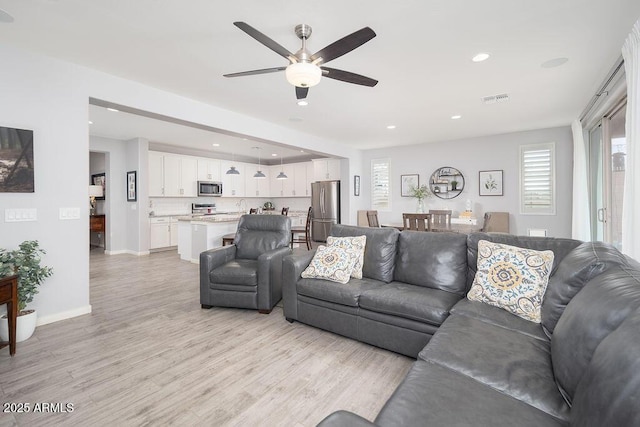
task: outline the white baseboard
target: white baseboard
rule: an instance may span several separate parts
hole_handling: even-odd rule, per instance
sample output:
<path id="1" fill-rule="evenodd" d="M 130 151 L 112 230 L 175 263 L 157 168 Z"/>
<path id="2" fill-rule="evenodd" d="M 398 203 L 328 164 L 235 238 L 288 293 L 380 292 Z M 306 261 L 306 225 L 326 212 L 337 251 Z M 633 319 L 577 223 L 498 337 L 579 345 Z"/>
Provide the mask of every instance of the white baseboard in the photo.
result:
<path id="1" fill-rule="evenodd" d="M 145 256 L 151 254 L 149 253 L 151 252 L 147 251 L 138 252 L 130 250 L 118 250 L 114 251 L 105 251 L 105 254 L 110 255 L 129 254 L 137 256 Z"/>
<path id="2" fill-rule="evenodd" d="M 90 305 L 67 311 L 46 316 L 38 316 L 36 326 L 38 326 L 56 322 L 83 315 L 92 313 L 92 306 Z"/>

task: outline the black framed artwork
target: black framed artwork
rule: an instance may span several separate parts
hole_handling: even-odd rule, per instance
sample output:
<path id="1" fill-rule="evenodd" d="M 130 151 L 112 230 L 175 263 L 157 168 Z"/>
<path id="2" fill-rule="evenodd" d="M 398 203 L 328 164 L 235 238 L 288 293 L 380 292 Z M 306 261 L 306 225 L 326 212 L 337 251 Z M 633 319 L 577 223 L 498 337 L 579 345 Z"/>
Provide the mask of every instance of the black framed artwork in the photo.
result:
<path id="1" fill-rule="evenodd" d="M 97 174 L 92 174 L 91 177 L 91 185 L 98 185 L 102 186 L 103 190 L 103 196 L 101 197 L 97 197 L 94 199 L 99 200 L 105 200 L 106 194 L 106 174 L 104 173 L 101 173 Z"/>
<path id="2" fill-rule="evenodd" d="M 127 202 L 137 201 L 137 171 L 128 171 L 127 174 Z"/>

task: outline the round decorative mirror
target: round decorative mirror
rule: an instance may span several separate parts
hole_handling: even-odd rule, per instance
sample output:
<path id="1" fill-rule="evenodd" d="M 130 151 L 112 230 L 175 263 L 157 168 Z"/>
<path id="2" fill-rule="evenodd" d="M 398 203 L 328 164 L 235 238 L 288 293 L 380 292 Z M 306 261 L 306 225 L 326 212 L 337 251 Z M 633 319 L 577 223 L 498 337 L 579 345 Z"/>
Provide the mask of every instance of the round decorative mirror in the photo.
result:
<path id="1" fill-rule="evenodd" d="M 442 167 L 435 170 L 431 176 L 429 184 L 431 192 L 436 196 L 442 199 L 451 199 L 457 197 L 463 191 L 465 184 L 464 176 L 462 174 L 458 169 L 451 167 Z"/>

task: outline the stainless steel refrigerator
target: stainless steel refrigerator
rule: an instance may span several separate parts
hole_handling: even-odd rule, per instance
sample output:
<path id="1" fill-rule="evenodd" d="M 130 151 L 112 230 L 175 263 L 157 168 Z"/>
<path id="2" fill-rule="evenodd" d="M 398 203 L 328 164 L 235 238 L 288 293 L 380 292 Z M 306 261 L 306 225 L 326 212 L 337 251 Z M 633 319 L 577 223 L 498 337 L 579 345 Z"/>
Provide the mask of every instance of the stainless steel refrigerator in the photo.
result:
<path id="1" fill-rule="evenodd" d="M 330 230 L 332 225 L 340 222 L 340 181 L 320 181 L 311 184 L 312 208 L 312 216 L 311 233 L 313 241 L 326 242 Z"/>

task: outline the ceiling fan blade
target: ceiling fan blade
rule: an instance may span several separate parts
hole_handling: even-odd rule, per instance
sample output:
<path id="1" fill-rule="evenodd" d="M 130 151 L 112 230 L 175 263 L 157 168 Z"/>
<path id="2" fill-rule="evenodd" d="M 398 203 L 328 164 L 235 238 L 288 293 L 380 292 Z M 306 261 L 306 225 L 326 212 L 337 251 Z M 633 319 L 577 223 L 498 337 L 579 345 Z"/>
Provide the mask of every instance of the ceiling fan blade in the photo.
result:
<path id="1" fill-rule="evenodd" d="M 327 46 L 311 56 L 311 60 L 315 61 L 322 58 L 321 63 L 326 63 L 343 55 L 353 50 L 367 42 L 376 36 L 376 34 L 370 27 L 365 27 Z"/>
<path id="2" fill-rule="evenodd" d="M 304 99 L 307 97 L 309 89 L 308 87 L 297 87 L 296 85 L 295 89 L 296 93 L 296 98 L 299 100 Z"/>
<path id="3" fill-rule="evenodd" d="M 350 72 L 342 70 L 326 67 L 320 67 L 323 71 L 323 76 L 329 78 L 346 82 L 370 87 L 374 87 L 378 82 L 378 81 L 365 76 Z"/>
<path id="4" fill-rule="evenodd" d="M 291 57 L 295 58 L 295 56 L 285 48 L 267 36 L 246 23 L 244 22 L 234 22 L 234 25 L 262 44 L 283 57 L 291 61 Z"/>
<path id="5" fill-rule="evenodd" d="M 277 72 L 286 70 L 286 67 L 275 67 L 273 68 L 261 69 L 249 71 L 233 73 L 222 75 L 225 77 L 239 77 L 244 76 L 264 74 Z"/>

